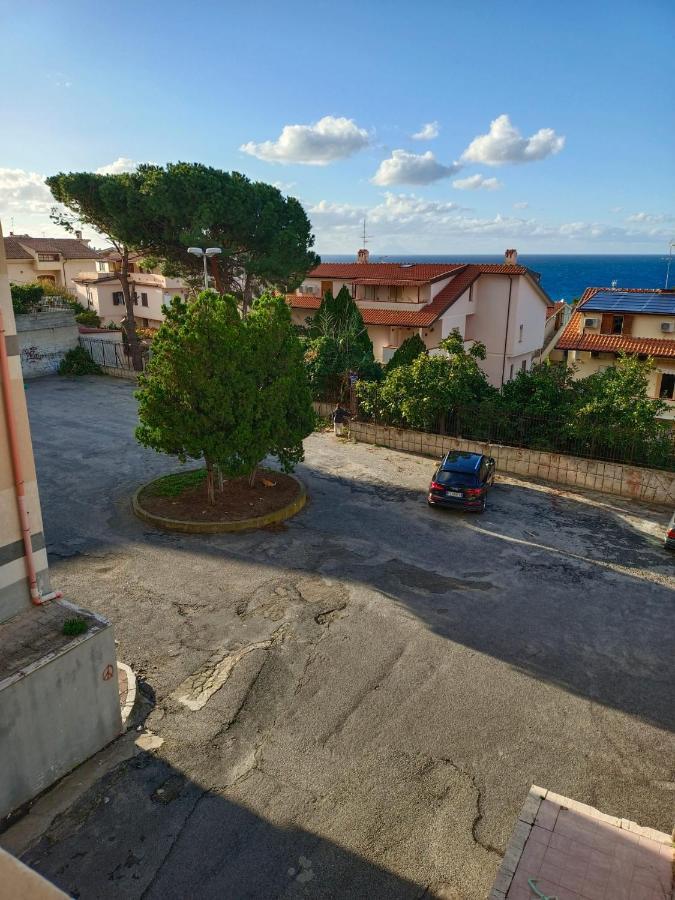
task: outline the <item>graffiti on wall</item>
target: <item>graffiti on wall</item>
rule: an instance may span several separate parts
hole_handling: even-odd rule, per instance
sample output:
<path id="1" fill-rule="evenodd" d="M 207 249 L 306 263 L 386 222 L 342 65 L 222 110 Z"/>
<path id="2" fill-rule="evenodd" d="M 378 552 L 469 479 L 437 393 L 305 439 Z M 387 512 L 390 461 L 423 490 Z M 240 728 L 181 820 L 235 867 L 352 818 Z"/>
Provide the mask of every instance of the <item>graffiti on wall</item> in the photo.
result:
<path id="1" fill-rule="evenodd" d="M 32 374 L 45 374 L 56 372 L 59 364 L 65 355 L 63 351 L 56 350 L 52 351 L 46 351 L 35 345 L 22 348 L 21 353 L 21 363 L 24 376 Z"/>

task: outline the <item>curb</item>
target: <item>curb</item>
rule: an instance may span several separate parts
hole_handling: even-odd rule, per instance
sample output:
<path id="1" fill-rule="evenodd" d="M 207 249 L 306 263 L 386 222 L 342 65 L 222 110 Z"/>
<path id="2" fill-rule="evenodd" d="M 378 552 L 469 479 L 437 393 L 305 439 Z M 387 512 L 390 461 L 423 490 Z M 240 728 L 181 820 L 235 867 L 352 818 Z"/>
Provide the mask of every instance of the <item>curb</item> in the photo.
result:
<path id="1" fill-rule="evenodd" d="M 131 668 L 118 660 L 117 663 L 117 668 L 122 670 L 126 674 L 127 680 L 127 691 L 124 705 L 121 708 L 121 714 L 123 729 L 126 730 L 128 721 L 135 703 L 137 692 L 137 683 L 135 674 Z"/>
<path id="2" fill-rule="evenodd" d="M 257 529 L 284 521 L 299 512 L 306 504 L 308 497 L 305 487 L 299 479 L 292 475 L 288 474 L 299 486 L 299 494 L 292 502 L 285 507 L 267 514 L 233 522 L 213 522 L 195 521 L 174 519 L 157 515 L 149 512 L 142 507 L 139 499 L 141 492 L 157 479 L 142 485 L 137 489 L 132 498 L 132 508 L 137 517 L 164 530 L 186 533 L 206 534 L 225 533 L 234 533 Z"/>

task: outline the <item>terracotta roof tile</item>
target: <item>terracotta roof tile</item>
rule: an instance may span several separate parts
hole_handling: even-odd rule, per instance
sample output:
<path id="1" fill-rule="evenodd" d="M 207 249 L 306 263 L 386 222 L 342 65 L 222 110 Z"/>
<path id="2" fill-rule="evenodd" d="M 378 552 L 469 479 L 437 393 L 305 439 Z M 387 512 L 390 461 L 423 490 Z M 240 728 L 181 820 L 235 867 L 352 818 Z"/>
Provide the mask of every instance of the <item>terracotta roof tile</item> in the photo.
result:
<path id="1" fill-rule="evenodd" d="M 322 263 L 309 273 L 307 277 L 352 280 L 374 279 L 372 283 L 388 284 L 393 283 L 389 279 L 404 279 L 408 282 L 416 282 L 425 283 L 464 268 L 468 264 L 461 262 L 406 264 L 396 263 Z M 495 264 L 473 264 L 474 268 L 479 269 L 481 274 L 534 274 L 525 266 L 497 263 Z"/>
<path id="2" fill-rule="evenodd" d="M 430 303 L 417 310 L 402 310 L 359 306 L 365 325 L 397 325 L 407 327 L 428 327 L 457 300 L 481 274 L 481 266 L 465 265 Z M 291 294 L 286 296 L 292 308 L 309 309 L 318 309 L 322 299 L 314 295 L 305 295 Z"/>
<path id="3" fill-rule="evenodd" d="M 609 352 L 622 352 L 659 357 L 675 357 L 675 339 L 662 338 L 643 338 L 636 336 L 590 333 L 583 334 L 582 323 L 583 313 L 576 310 L 556 346 L 557 350 L 571 350 Z M 599 289 L 588 289 L 594 291 L 588 298 L 584 293 L 584 299 L 589 299 Z"/>
<path id="4" fill-rule="evenodd" d="M 67 259 L 94 259 L 99 257 L 98 252 L 79 239 L 49 238 L 34 238 L 27 235 L 15 235 L 4 239 L 7 258 L 31 258 L 31 254 L 26 252 L 24 248 L 43 253 L 58 253 Z M 9 256 L 7 241 L 14 242 L 11 249 L 16 249 L 14 245 L 18 244 L 24 252 L 19 256 Z"/>
<path id="5" fill-rule="evenodd" d="M 18 241 L 13 237 L 4 237 L 4 245 L 6 258 L 9 260 L 20 259 L 31 259 L 34 257 L 28 251 L 24 249 Z"/>

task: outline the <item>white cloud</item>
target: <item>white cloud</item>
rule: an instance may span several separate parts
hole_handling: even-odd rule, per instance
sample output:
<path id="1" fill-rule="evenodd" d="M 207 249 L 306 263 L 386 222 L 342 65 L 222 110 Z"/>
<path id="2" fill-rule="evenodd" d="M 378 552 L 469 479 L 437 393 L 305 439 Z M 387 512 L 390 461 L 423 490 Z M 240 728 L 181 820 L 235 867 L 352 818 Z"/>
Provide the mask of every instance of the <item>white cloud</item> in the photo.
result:
<path id="1" fill-rule="evenodd" d="M 480 174 L 476 174 L 464 178 L 453 181 L 453 187 L 460 190 L 477 190 L 481 189 L 493 191 L 502 188 L 503 184 L 496 177 L 486 178 Z"/>
<path id="2" fill-rule="evenodd" d="M 512 124 L 508 115 L 503 114 L 491 122 L 489 133 L 475 137 L 461 156 L 463 161 L 496 166 L 512 163 L 524 163 L 539 160 L 558 153 L 564 147 L 565 137 L 557 135 L 551 128 L 543 128 L 527 138 L 523 137 L 516 127 Z"/>
<path id="3" fill-rule="evenodd" d="M 117 174 L 125 173 L 134 171 L 138 167 L 138 163 L 128 158 L 123 157 L 119 157 L 111 163 L 100 167 L 95 170 L 96 174 L 102 175 Z"/>
<path id="4" fill-rule="evenodd" d="M 617 214 L 623 211 L 623 207 L 621 206 L 615 206 L 611 208 L 610 207 L 610 212 L 614 214 Z"/>
<path id="5" fill-rule="evenodd" d="M 420 130 L 412 135 L 410 136 L 415 140 L 432 140 L 439 136 L 439 123 L 435 121 L 428 123 L 424 124 Z"/>
<path id="6" fill-rule="evenodd" d="M 673 221 L 673 216 L 662 214 L 655 214 L 642 211 L 627 216 L 625 221 L 630 223 L 647 224 L 656 224 Z"/>
<path id="7" fill-rule="evenodd" d="M 375 184 L 382 186 L 391 186 L 401 184 L 426 185 L 455 174 L 461 167 L 456 163 L 446 166 L 438 162 L 431 150 L 419 155 L 400 149 L 392 150 L 391 157 L 382 161 L 371 181 Z"/>
<path id="8" fill-rule="evenodd" d="M 489 217 L 481 217 L 455 203 L 424 199 L 414 194 L 386 192 L 378 203 L 372 206 L 324 201 L 306 207 L 317 238 L 318 252 L 351 253 L 358 244 L 361 224 L 366 215 L 374 246 L 387 253 L 423 253 L 462 254 L 482 252 L 503 252 L 503 247 L 526 244 L 528 252 L 545 252 L 554 246 L 558 251 L 564 245 L 569 252 L 582 249 L 628 251 L 636 246 L 659 247 L 667 233 L 667 227 L 647 227 L 638 223 L 630 227 L 619 227 L 603 223 L 578 221 L 553 223 L 534 218 L 500 214 Z"/>
<path id="9" fill-rule="evenodd" d="M 241 145 L 240 150 L 265 161 L 285 164 L 296 163 L 308 165 L 324 166 L 336 161 L 350 156 L 362 149 L 369 143 L 368 131 L 357 126 L 354 120 L 342 117 L 325 116 L 312 125 L 285 125 L 277 141 L 267 141 L 260 143 L 251 142 Z"/>
<path id="10" fill-rule="evenodd" d="M 523 210 L 528 208 L 530 204 L 526 201 L 519 201 L 513 203 L 513 208 L 516 209 Z"/>
<path id="11" fill-rule="evenodd" d="M 38 213 L 48 213 L 55 202 L 44 180 L 44 175 L 19 169 L 0 168 L 0 211 L 10 214 L 16 212 L 33 214 Z"/>

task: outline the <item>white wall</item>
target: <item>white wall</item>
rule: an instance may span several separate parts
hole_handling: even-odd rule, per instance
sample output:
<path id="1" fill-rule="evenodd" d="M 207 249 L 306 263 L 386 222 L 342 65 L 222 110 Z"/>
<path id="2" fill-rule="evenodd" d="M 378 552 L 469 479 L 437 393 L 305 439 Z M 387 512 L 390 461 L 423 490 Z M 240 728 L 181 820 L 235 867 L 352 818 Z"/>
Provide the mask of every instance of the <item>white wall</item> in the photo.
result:
<path id="1" fill-rule="evenodd" d="M 55 373 L 66 353 L 78 345 L 78 330 L 73 313 L 68 311 L 45 311 L 32 315 L 16 315 L 16 321 L 22 372 L 25 379 Z"/>

